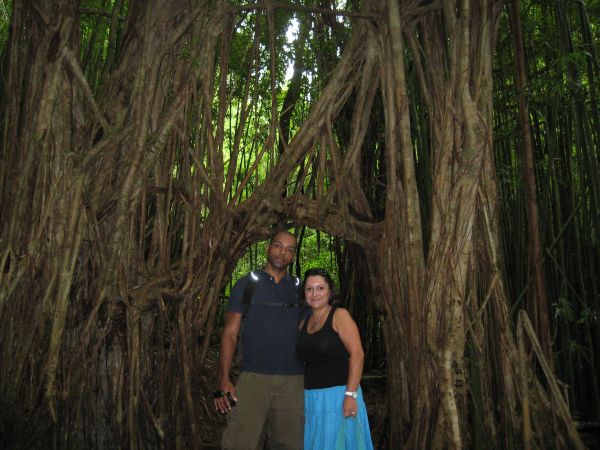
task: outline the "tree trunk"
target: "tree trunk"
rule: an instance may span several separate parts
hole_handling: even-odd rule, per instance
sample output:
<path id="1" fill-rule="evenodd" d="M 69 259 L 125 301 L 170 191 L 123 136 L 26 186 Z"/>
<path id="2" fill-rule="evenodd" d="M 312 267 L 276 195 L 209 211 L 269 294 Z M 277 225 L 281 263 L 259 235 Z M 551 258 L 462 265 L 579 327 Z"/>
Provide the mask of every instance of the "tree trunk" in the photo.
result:
<path id="1" fill-rule="evenodd" d="M 0 395 L 2 410 L 16 412 L 4 421 L 9 443 L 53 448 L 202 448 L 222 423 L 208 408 L 217 361 L 209 346 L 221 291 L 248 245 L 266 237 L 272 224 L 289 221 L 323 230 L 363 248 L 376 304 L 383 312 L 389 389 L 390 448 L 462 448 L 470 445 L 470 422 L 476 407 L 489 411 L 479 428 L 494 449 L 520 445 L 522 393 L 515 380 L 532 380 L 527 387 L 537 407 L 531 421 L 533 441 L 542 449 L 555 444 L 545 424 L 556 418 L 549 405 L 555 394 L 543 391 L 532 366 L 520 367 L 509 318 L 501 266 L 494 163 L 492 156 L 491 61 L 501 1 L 426 2 L 365 1 L 347 42 L 333 71 L 322 74 L 320 94 L 278 157 L 275 151 L 279 123 L 275 21 L 274 2 L 234 6 L 227 1 L 135 0 L 113 4 L 110 33 L 80 33 L 80 2 L 68 0 L 14 2 L 3 98 L 0 243 Z M 410 91 L 419 90 L 427 138 L 414 145 Z M 247 68 L 232 70 L 235 32 L 248 32 Z M 93 39 L 102 67 L 80 65 L 80 38 Z M 366 155 L 377 155 L 378 188 L 361 178 Z M 428 165 L 431 180 L 417 180 L 417 162 Z M 347 114 L 343 139 L 339 139 L 336 124 L 342 110 Z M 467 350 L 476 356 L 477 368 L 464 362 Z M 561 416 L 555 431 L 562 432 L 569 417 Z M 329 8 L 297 8 L 329 15 Z M 237 12 L 253 10 L 236 23 Z M 382 117 L 384 123 L 372 125 L 372 117 Z M 240 121 L 230 121 L 234 109 Z"/>
<path id="2" fill-rule="evenodd" d="M 513 0 L 510 6 L 510 18 L 515 50 L 515 60 L 516 86 L 518 91 L 519 121 L 521 133 L 521 143 L 523 151 L 523 165 L 527 215 L 527 223 L 529 250 L 529 263 L 533 272 L 533 290 L 532 301 L 529 308 L 530 314 L 533 318 L 536 331 L 540 337 L 541 343 L 546 358 L 551 364 L 553 360 L 550 333 L 550 322 L 543 270 L 542 259 L 542 248 L 539 222 L 535 165 L 529 120 L 529 110 L 526 96 L 527 84 L 527 79 L 520 16 L 520 0 Z"/>

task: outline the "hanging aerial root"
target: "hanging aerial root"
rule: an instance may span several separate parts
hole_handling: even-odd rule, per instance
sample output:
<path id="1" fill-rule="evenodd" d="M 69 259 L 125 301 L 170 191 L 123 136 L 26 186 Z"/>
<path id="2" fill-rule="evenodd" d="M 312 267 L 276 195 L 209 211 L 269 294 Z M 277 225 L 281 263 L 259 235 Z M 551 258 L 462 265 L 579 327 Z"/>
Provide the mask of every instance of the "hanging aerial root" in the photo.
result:
<path id="1" fill-rule="evenodd" d="M 569 439 L 573 449 L 580 450 L 586 449 L 576 429 L 568 408 L 559 388 L 557 381 L 545 357 L 541 346 L 525 310 L 520 310 L 518 315 L 517 326 L 517 337 L 520 351 L 519 356 L 520 360 L 525 358 L 524 351 L 523 333 L 525 333 L 529 339 L 533 350 L 541 367 L 547 383 L 550 389 L 551 397 L 557 408 L 558 416 L 562 418 L 564 424 L 567 430 Z M 531 448 L 531 432 L 527 430 L 527 427 L 531 428 L 531 425 L 525 422 L 524 425 L 525 429 L 523 433 L 525 449 Z M 523 414 L 523 420 L 529 422 L 529 400 L 527 395 L 527 391 L 524 391 Z M 525 361 L 520 361 L 521 367 L 525 367 Z M 526 377 L 523 370 L 520 377 Z"/>

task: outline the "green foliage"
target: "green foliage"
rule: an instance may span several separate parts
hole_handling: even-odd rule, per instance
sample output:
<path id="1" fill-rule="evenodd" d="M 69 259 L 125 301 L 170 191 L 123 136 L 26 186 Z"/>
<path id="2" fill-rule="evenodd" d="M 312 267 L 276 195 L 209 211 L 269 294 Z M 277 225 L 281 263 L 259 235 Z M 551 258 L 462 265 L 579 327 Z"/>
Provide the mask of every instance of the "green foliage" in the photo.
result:
<path id="1" fill-rule="evenodd" d="M 562 320 L 568 322 L 574 322 L 576 317 L 575 310 L 570 300 L 563 296 L 560 296 L 557 302 L 553 303 L 554 311 L 554 316 L 556 320 Z"/>
<path id="2" fill-rule="evenodd" d="M 293 41 L 287 42 L 288 29 L 295 23 L 310 27 L 310 36 L 304 58 L 304 65 L 308 68 L 301 78 L 299 98 L 291 112 L 289 128 L 291 136 L 306 117 L 311 105 L 340 55 L 343 42 L 339 32 L 335 33 L 328 31 L 319 16 L 306 20 L 287 10 L 277 9 L 274 15 L 273 27 L 275 31 L 274 43 L 270 42 L 269 23 L 263 10 L 252 11 L 242 16 L 234 26 L 228 67 L 227 88 L 229 94 L 225 124 L 225 140 L 223 144 L 223 157 L 226 171 L 231 163 L 235 163 L 235 179 L 233 193 L 244 180 L 249 179 L 238 200 L 243 200 L 252 193 L 255 186 L 263 181 L 273 162 L 279 157 L 276 142 L 268 149 L 264 149 L 271 133 L 272 88 L 275 88 L 277 114 L 282 114 L 283 100 L 291 86 L 285 72 L 294 64 Z M 237 149 L 235 139 L 244 108 L 249 114 Z M 260 154 L 260 159 L 254 172 L 248 174 Z M 339 21 L 336 26 L 341 30 L 348 26 Z M 215 97 L 213 106 L 217 111 L 219 98 Z M 275 72 L 271 73 L 272 59 L 275 65 Z M 248 80 L 249 93 L 244 97 Z M 275 53 L 271 53 L 271 45 L 275 46 Z M 346 2 L 338 2 L 341 8 Z M 296 188 L 292 181 L 290 188 Z M 325 54 L 320 48 L 327 49 Z M 322 28 L 325 32 L 319 33 Z"/>
<path id="3" fill-rule="evenodd" d="M 12 12 L 12 0 L 0 0 L 0 49 L 4 50 L 6 46 L 7 41 L 9 32 L 9 28 Z"/>
<path id="4" fill-rule="evenodd" d="M 334 252 L 334 243 L 332 237 L 312 229 L 306 228 L 302 242 L 302 247 L 299 249 L 300 253 L 300 263 L 299 274 L 302 275 L 307 270 L 311 268 L 323 268 L 327 270 L 335 281 L 339 279 L 338 274 L 338 267 L 336 258 Z"/>
<path id="5" fill-rule="evenodd" d="M 81 37 L 80 58 L 81 56 L 82 66 L 86 72 L 86 77 L 92 89 L 96 89 L 101 80 L 102 70 L 106 70 L 105 67 L 110 52 L 111 18 L 112 11 L 115 4 L 114 0 L 105 0 L 99 1 L 90 0 L 82 2 L 82 12 L 80 21 Z M 121 28 L 126 12 L 126 5 L 120 13 L 117 23 L 118 30 L 111 30 L 117 34 Z"/>

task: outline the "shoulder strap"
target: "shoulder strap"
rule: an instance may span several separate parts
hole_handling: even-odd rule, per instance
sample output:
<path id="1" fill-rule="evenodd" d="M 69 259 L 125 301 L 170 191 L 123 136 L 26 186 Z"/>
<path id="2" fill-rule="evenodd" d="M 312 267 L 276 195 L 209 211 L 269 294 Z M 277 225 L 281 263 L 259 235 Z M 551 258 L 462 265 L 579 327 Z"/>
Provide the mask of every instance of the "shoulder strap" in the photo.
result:
<path id="1" fill-rule="evenodd" d="M 333 317 L 336 309 L 337 309 L 337 305 L 335 304 L 333 304 L 331 309 L 328 314 L 328 316 L 325 321 L 323 325 L 323 327 L 327 326 L 333 329 L 333 324 L 332 326 L 333 321 Z"/>
<path id="2" fill-rule="evenodd" d="M 249 275 L 248 281 L 245 287 L 243 295 L 243 303 L 245 307 L 252 305 L 272 306 L 288 308 L 297 308 L 302 305 L 299 303 L 286 303 L 272 302 L 261 300 L 257 300 L 253 301 L 252 296 L 259 279 L 258 274 L 257 276 L 252 270 Z M 300 283 L 300 279 L 297 277 L 295 277 L 295 285 L 299 290 Z"/>
<path id="3" fill-rule="evenodd" d="M 245 287 L 243 294 L 243 300 L 244 310 L 242 315 L 244 319 L 245 318 L 248 308 L 252 303 L 252 296 L 259 278 L 252 270 L 248 276 L 248 280 Z"/>
<path id="4" fill-rule="evenodd" d="M 243 296 L 243 300 L 244 310 L 242 314 L 242 319 L 245 319 L 247 312 L 248 308 L 251 304 L 253 293 L 259 278 L 252 270 L 248 276 L 248 280 L 244 289 Z M 241 361 L 243 358 L 243 340 L 244 332 L 243 332 L 245 320 L 242 320 L 242 322 L 238 337 L 236 355 L 238 361 Z"/>
<path id="5" fill-rule="evenodd" d="M 249 275 L 248 281 L 244 290 L 243 297 L 243 303 L 245 307 L 251 304 L 253 292 L 259 279 L 257 275 L 252 271 L 251 271 Z"/>
<path id="6" fill-rule="evenodd" d="M 312 315 L 312 311 L 311 314 L 305 317 L 304 320 L 302 327 L 301 332 L 306 333 L 307 333 L 308 324 L 309 320 Z"/>

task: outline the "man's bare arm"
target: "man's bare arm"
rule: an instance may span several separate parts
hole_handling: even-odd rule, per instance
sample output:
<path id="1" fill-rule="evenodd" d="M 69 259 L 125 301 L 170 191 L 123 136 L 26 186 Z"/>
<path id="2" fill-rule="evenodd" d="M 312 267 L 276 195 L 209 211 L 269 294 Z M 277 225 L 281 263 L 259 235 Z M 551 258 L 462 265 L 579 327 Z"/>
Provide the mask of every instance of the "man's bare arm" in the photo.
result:
<path id="1" fill-rule="evenodd" d="M 236 350 L 237 343 L 242 321 L 242 314 L 230 311 L 225 313 L 224 327 L 221 335 L 220 348 L 220 359 L 219 384 L 218 389 L 226 393 L 230 393 L 234 400 L 237 400 L 235 388 L 231 381 L 230 374 L 233 360 Z M 227 399 L 227 395 L 217 398 L 214 401 L 216 409 L 222 413 L 226 413 L 230 411 L 232 407 Z"/>

